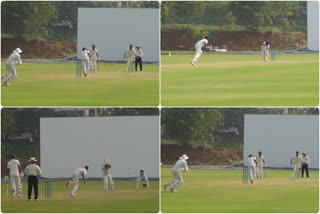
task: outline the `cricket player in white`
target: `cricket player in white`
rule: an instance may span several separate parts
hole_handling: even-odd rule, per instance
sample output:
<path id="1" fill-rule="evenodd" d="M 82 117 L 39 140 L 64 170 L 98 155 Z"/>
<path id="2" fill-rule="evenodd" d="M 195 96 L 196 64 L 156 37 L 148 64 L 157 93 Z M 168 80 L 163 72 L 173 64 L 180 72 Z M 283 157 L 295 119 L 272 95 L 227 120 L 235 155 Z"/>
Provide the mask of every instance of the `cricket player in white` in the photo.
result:
<path id="1" fill-rule="evenodd" d="M 138 190 L 140 182 L 142 179 L 145 180 L 146 184 L 146 187 L 149 188 L 149 181 L 146 175 L 146 173 L 144 169 L 141 169 L 140 172 L 139 176 L 136 181 L 136 187 Z"/>
<path id="2" fill-rule="evenodd" d="M 10 155 L 10 160 L 7 165 L 7 168 L 9 172 L 10 178 L 11 187 L 12 197 L 15 198 L 16 194 L 16 190 L 18 194 L 17 195 L 18 197 L 22 197 L 22 185 L 21 181 L 20 176 L 23 177 L 23 171 L 18 160 L 15 159 L 15 155 L 13 154 Z M 8 178 L 9 177 L 6 177 L 6 181 Z"/>
<path id="3" fill-rule="evenodd" d="M 92 72 L 96 72 L 97 70 L 97 61 L 99 58 L 98 50 L 94 44 L 93 43 L 92 47 L 89 52 L 91 56 L 90 65 L 90 71 Z"/>
<path id="4" fill-rule="evenodd" d="M 293 168 L 293 173 L 291 178 L 292 180 L 297 179 L 298 173 L 297 175 L 298 171 L 300 162 L 302 162 L 302 159 L 300 155 L 299 156 L 299 151 L 296 151 L 296 155 L 295 156 L 291 158 L 290 163 L 291 166 L 292 164 Z"/>
<path id="5" fill-rule="evenodd" d="M 270 47 L 270 42 L 266 41 L 268 42 L 263 42 L 262 47 L 261 45 L 261 49 L 263 56 L 265 62 L 268 62 L 269 51 Z"/>
<path id="6" fill-rule="evenodd" d="M 172 185 L 174 185 L 170 190 L 170 192 L 175 192 L 175 189 L 184 183 L 181 173 L 182 169 L 184 171 L 188 171 L 188 168 L 186 160 L 190 158 L 186 157 L 188 156 L 184 154 L 180 158 L 176 163 L 172 169 L 173 180 L 168 183 L 164 185 L 163 186 L 165 191 L 168 190 L 166 189 Z"/>
<path id="7" fill-rule="evenodd" d="M 194 66 L 197 61 L 197 59 L 201 56 L 202 52 L 202 48 L 208 44 L 208 36 L 205 37 L 205 38 L 199 41 L 195 44 L 195 50 L 196 52 L 192 61 L 191 62 L 192 65 Z"/>
<path id="8" fill-rule="evenodd" d="M 81 54 L 82 67 L 83 69 L 84 75 L 86 78 L 89 68 L 89 63 L 91 62 L 89 62 L 91 58 L 91 54 L 89 52 L 86 48 L 83 48 Z"/>
<path id="9" fill-rule="evenodd" d="M 72 191 L 71 196 L 75 197 L 76 196 L 75 194 L 77 190 L 78 189 L 80 176 L 82 176 L 84 185 L 86 183 L 85 180 L 85 175 L 87 174 L 88 170 L 89 167 L 87 166 L 83 167 L 85 168 L 80 168 L 74 171 L 72 175 L 72 180 L 74 181 L 69 181 L 69 180 L 67 181 L 66 186 L 67 188 L 69 185 L 69 183 L 74 183 L 74 186 Z"/>
<path id="10" fill-rule="evenodd" d="M 6 62 L 7 73 L 2 76 L 1 75 L 1 80 L 8 78 L 3 84 L 5 86 L 11 85 L 8 83 L 13 80 L 17 76 L 15 66 L 14 68 L 14 64 L 21 65 L 22 63 L 22 62 L 21 58 L 20 53 L 22 53 L 22 51 L 20 48 L 16 48 L 13 52 L 9 57 Z"/>
<path id="11" fill-rule="evenodd" d="M 111 165 L 105 162 L 104 161 L 102 168 L 104 179 L 104 191 L 107 192 L 109 191 L 109 188 L 113 193 L 114 189 L 114 185 L 110 172 Z"/>
<path id="12" fill-rule="evenodd" d="M 262 154 L 262 151 L 259 151 L 258 154 L 258 156 L 256 156 L 257 163 L 257 167 L 256 172 L 257 178 L 258 178 L 262 179 L 263 177 L 263 170 L 265 166 L 265 162 L 264 157 Z"/>
<path id="13" fill-rule="evenodd" d="M 128 73 L 131 71 L 132 67 L 132 63 L 133 57 L 137 56 L 136 55 L 135 50 L 134 50 L 132 45 L 130 45 L 129 48 L 130 49 L 126 51 L 124 55 L 124 58 L 128 59 L 127 60 L 127 62 L 125 72 Z"/>
<path id="14" fill-rule="evenodd" d="M 250 154 L 248 158 L 248 172 L 250 179 L 251 183 L 255 182 L 254 181 L 254 179 L 256 175 L 255 176 L 256 172 L 256 167 L 258 163 L 257 162 L 256 158 L 254 157 Z"/>

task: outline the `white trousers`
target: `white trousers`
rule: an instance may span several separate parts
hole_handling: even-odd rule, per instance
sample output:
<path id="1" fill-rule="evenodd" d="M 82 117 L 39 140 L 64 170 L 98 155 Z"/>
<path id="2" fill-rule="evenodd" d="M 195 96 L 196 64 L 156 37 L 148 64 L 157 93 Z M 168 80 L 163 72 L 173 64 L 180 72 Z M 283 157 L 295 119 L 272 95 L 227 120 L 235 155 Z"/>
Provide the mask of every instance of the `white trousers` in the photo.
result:
<path id="1" fill-rule="evenodd" d="M 109 191 L 109 189 L 113 190 L 111 189 L 113 188 L 109 188 L 109 185 L 111 187 L 113 185 L 113 181 L 111 175 L 105 175 L 104 178 L 104 189 L 105 191 Z"/>
<path id="2" fill-rule="evenodd" d="M 90 71 L 96 72 L 97 64 L 97 59 L 93 59 L 93 57 L 90 62 Z"/>
<path id="3" fill-rule="evenodd" d="M 295 165 L 294 163 L 293 168 L 292 180 L 293 179 L 297 179 L 298 173 L 299 165 Z"/>
<path id="4" fill-rule="evenodd" d="M 195 48 L 196 52 L 192 61 L 192 63 L 196 63 L 198 58 L 200 57 L 202 53 L 201 46 L 195 46 Z"/>
<path id="5" fill-rule="evenodd" d="M 145 180 L 147 187 L 148 189 L 149 187 L 149 181 L 147 177 L 148 176 L 139 176 L 136 181 L 136 187 L 138 190 L 140 182 L 142 179 Z"/>
<path id="6" fill-rule="evenodd" d="M 131 72 L 132 62 L 132 58 L 128 58 L 127 61 L 126 67 L 125 71 L 126 73 Z"/>
<path id="7" fill-rule="evenodd" d="M 79 176 L 78 176 L 74 174 L 72 174 L 72 182 L 69 183 L 74 183 L 74 186 L 71 194 L 74 195 L 75 195 L 76 192 L 78 188 L 79 184 Z"/>
<path id="8" fill-rule="evenodd" d="M 261 180 L 263 177 L 263 165 L 258 165 L 256 168 L 256 173 L 257 179 L 259 177 Z"/>
<path id="9" fill-rule="evenodd" d="M 87 74 L 89 67 L 89 58 L 83 58 L 82 61 L 82 68 L 84 73 Z"/>
<path id="10" fill-rule="evenodd" d="M 22 195 L 22 185 L 21 181 L 20 176 L 18 176 L 10 175 L 10 179 L 11 187 L 12 197 L 15 197 L 16 195 L 16 191 L 21 198 Z"/>
<path id="11" fill-rule="evenodd" d="M 256 166 L 251 164 L 252 165 L 248 165 L 248 173 L 251 181 L 254 181 L 254 177 L 256 176 Z"/>
<path id="12" fill-rule="evenodd" d="M 17 74 L 16 76 L 16 70 L 14 66 L 15 65 L 10 64 L 6 64 L 7 72 L 7 73 L 2 76 L 1 75 L 1 80 L 8 78 L 6 81 L 8 83 L 15 78 L 16 78 Z"/>
<path id="13" fill-rule="evenodd" d="M 164 185 L 167 187 L 168 187 L 172 185 L 174 186 L 169 190 L 172 191 L 174 190 L 184 183 L 182 176 L 180 172 L 181 171 L 179 171 L 172 169 L 173 180 L 171 181 L 167 184 Z"/>

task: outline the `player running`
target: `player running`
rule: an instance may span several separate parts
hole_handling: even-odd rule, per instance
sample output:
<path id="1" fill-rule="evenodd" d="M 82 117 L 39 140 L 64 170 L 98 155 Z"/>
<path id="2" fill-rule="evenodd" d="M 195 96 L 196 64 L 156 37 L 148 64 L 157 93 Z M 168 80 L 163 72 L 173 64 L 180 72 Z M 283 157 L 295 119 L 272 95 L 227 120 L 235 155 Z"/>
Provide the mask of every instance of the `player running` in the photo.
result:
<path id="1" fill-rule="evenodd" d="M 83 48 L 81 54 L 82 59 L 81 57 L 81 59 L 83 71 L 84 72 L 84 76 L 86 77 L 88 72 L 90 60 L 91 59 L 91 55 L 89 51 L 85 48 Z"/>
<path id="2" fill-rule="evenodd" d="M 68 180 L 66 184 L 66 187 L 68 187 L 70 183 L 74 183 L 74 186 L 72 191 L 71 196 L 75 197 L 76 196 L 75 194 L 78 188 L 79 184 L 79 179 L 81 175 L 83 179 L 83 183 L 85 184 L 86 183 L 85 180 L 85 175 L 87 174 L 88 170 L 89 167 L 87 166 L 83 167 L 85 168 L 80 168 L 74 171 L 72 175 L 72 180 L 74 181 L 70 181 Z"/>
<path id="3" fill-rule="evenodd" d="M 22 53 L 22 51 L 20 48 L 16 48 L 13 52 L 8 58 L 6 62 L 7 73 L 2 76 L 1 75 L 1 80 L 8 78 L 3 84 L 5 86 L 11 85 L 8 83 L 13 80 L 17 76 L 15 66 L 14 68 L 14 64 L 21 65 L 22 63 L 22 62 L 21 58 L 20 53 Z"/>
<path id="4" fill-rule="evenodd" d="M 184 171 L 188 171 L 188 168 L 186 160 L 190 158 L 186 157 L 188 156 L 184 154 L 184 155 L 181 156 L 172 169 L 173 180 L 168 183 L 164 185 L 163 184 L 164 190 L 165 192 L 169 186 L 174 185 L 170 190 L 170 192 L 176 192 L 175 189 L 184 183 L 181 173 L 182 169 Z"/>
<path id="5" fill-rule="evenodd" d="M 89 52 L 91 56 L 90 65 L 90 72 L 96 72 L 97 70 L 97 62 L 99 59 L 99 57 L 98 50 L 94 44 L 92 44 L 92 47 Z"/>
<path id="6" fill-rule="evenodd" d="M 205 38 L 199 41 L 195 44 L 195 48 L 196 52 L 192 61 L 191 62 L 192 65 L 194 66 L 196 63 L 198 58 L 201 56 L 202 52 L 202 48 L 208 44 L 208 36 L 205 36 Z"/>
<path id="7" fill-rule="evenodd" d="M 256 166 L 258 163 L 255 157 L 251 156 L 253 155 L 251 153 L 248 158 L 248 171 L 251 183 L 255 182 L 254 181 L 254 179 L 256 175 L 255 176 L 256 172 Z"/>

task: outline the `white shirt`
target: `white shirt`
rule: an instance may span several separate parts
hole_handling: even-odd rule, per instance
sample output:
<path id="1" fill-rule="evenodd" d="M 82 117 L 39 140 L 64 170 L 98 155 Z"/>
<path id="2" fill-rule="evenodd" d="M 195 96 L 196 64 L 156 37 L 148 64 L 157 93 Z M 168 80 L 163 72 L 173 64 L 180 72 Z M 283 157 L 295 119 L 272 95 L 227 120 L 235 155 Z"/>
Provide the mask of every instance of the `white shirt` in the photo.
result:
<path id="1" fill-rule="evenodd" d="M 295 165 L 299 165 L 300 161 L 302 161 L 301 156 L 300 155 L 296 156 L 295 154 L 295 156 L 291 158 L 292 163 Z"/>
<path id="2" fill-rule="evenodd" d="M 184 171 L 188 171 L 188 169 L 187 162 L 185 160 L 181 160 L 181 159 L 177 161 L 173 168 L 173 170 L 179 171 L 184 170 Z"/>
<path id="3" fill-rule="evenodd" d="M 207 39 L 203 39 L 199 41 L 194 45 L 198 47 L 203 47 L 208 44 L 208 40 Z"/>
<path id="4" fill-rule="evenodd" d="M 261 47 L 261 51 L 263 51 L 263 53 L 266 49 L 266 45 L 262 45 Z"/>
<path id="5" fill-rule="evenodd" d="M 103 173 L 105 176 L 110 175 L 110 168 L 106 169 L 105 166 L 105 164 L 102 164 L 102 169 Z"/>
<path id="6" fill-rule="evenodd" d="M 257 157 L 256 155 L 256 159 L 257 161 L 259 166 L 263 166 L 264 165 L 263 160 L 264 162 L 264 157 L 262 154 L 260 158 L 259 154 Z"/>
<path id="7" fill-rule="evenodd" d="M 144 54 L 142 50 L 141 51 L 141 47 L 138 51 L 137 48 L 135 51 L 137 56 L 141 57 L 142 58 Z"/>
<path id="8" fill-rule="evenodd" d="M 97 58 L 98 50 L 96 47 L 95 50 L 91 49 L 90 49 L 89 53 L 90 51 L 91 59 L 92 59 L 96 60 L 98 57 Z"/>
<path id="9" fill-rule="evenodd" d="M 301 159 L 302 163 L 309 164 L 310 162 L 310 158 L 306 155 L 307 156 L 302 156 Z"/>
<path id="10" fill-rule="evenodd" d="M 82 59 L 87 58 L 89 58 L 89 54 L 88 56 L 89 51 L 87 50 L 83 50 L 81 53 Z"/>
<path id="11" fill-rule="evenodd" d="M 248 165 L 255 165 L 255 162 L 256 158 L 254 157 L 249 157 L 248 160 Z"/>
<path id="12" fill-rule="evenodd" d="M 77 175 L 79 177 L 83 175 L 86 175 L 87 174 L 87 170 L 84 168 L 80 168 L 76 170 L 75 170 L 73 174 Z"/>
<path id="13" fill-rule="evenodd" d="M 39 166 L 33 163 L 34 164 L 29 164 L 25 169 L 25 174 L 28 176 L 40 176 L 41 174 L 41 170 Z"/>
<path id="14" fill-rule="evenodd" d="M 7 167 L 9 170 L 10 168 L 10 177 L 11 175 L 14 176 L 19 176 L 19 167 L 17 166 L 20 166 L 20 162 L 19 161 L 15 159 L 12 159 L 8 162 Z"/>
<path id="15" fill-rule="evenodd" d="M 6 62 L 6 64 L 14 65 L 15 64 L 22 64 L 22 62 L 20 54 L 16 53 L 12 53 L 8 58 Z"/>
<path id="16" fill-rule="evenodd" d="M 145 177 L 146 175 L 146 174 L 145 170 L 141 171 L 140 172 L 140 177 Z"/>
<path id="17" fill-rule="evenodd" d="M 130 50 L 127 50 L 125 53 L 125 57 L 128 59 L 132 59 L 136 54 L 134 49 Z"/>

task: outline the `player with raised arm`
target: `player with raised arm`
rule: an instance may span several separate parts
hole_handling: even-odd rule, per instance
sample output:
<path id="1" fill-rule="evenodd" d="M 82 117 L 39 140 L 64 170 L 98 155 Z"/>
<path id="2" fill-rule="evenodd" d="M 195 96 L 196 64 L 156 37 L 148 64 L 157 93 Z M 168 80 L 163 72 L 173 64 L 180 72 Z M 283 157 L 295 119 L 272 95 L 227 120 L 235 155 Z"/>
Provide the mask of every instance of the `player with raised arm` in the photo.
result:
<path id="1" fill-rule="evenodd" d="M 66 187 L 68 187 L 70 183 L 74 183 L 74 186 L 72 191 L 71 196 L 75 197 L 76 196 L 75 194 L 77 190 L 78 189 L 80 176 L 83 178 L 83 182 L 84 184 L 86 183 L 85 180 L 85 175 L 87 174 L 88 170 L 89 167 L 87 166 L 83 167 L 85 168 L 80 168 L 76 170 L 72 173 L 72 181 L 67 180 Z"/>

